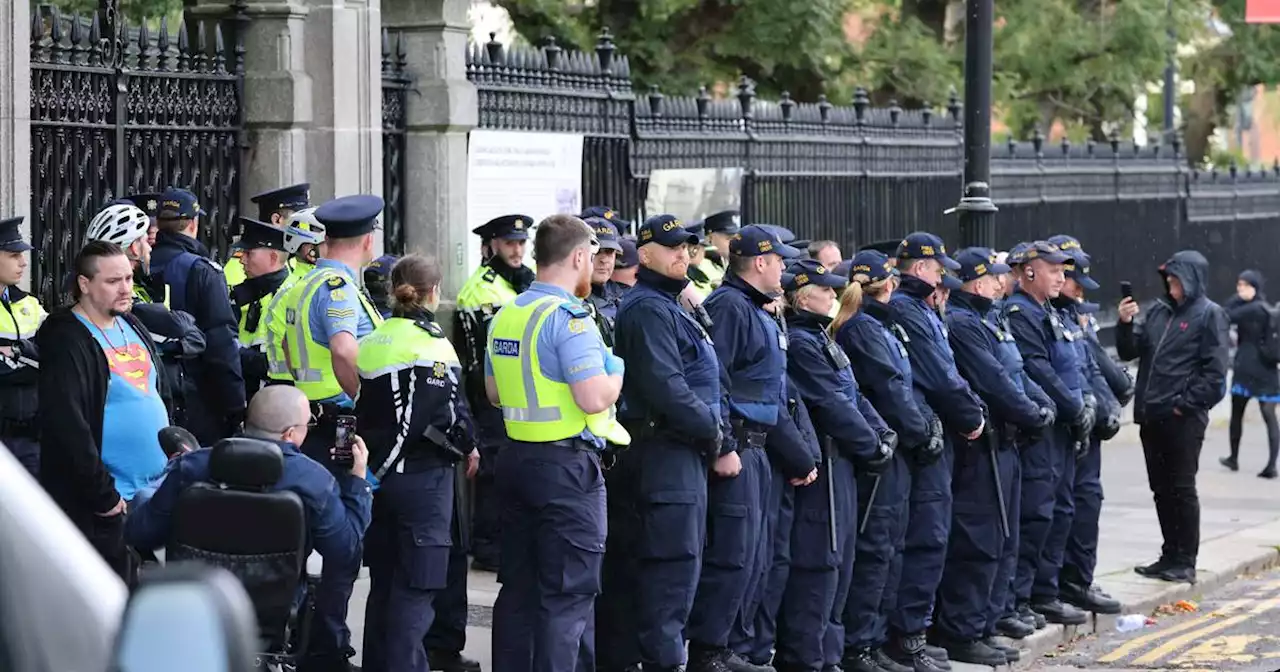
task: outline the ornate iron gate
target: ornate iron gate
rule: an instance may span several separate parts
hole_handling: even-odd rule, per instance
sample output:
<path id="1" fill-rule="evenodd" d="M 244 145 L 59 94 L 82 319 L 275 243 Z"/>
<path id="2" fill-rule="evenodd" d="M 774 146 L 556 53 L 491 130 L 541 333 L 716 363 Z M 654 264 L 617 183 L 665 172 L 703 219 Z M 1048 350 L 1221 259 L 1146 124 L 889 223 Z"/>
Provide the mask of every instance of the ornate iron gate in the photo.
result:
<path id="1" fill-rule="evenodd" d="M 162 18 L 156 31 L 145 22 L 132 28 L 107 1 L 107 8 L 89 17 L 60 15 L 54 7 L 42 6 L 34 10 L 31 31 L 32 235 L 33 243 L 32 286 L 47 307 L 59 302 L 62 282 L 93 214 L 111 199 L 178 186 L 193 190 L 207 214 L 201 221 L 201 237 L 213 250 L 225 255 L 239 210 L 239 184 L 244 147 L 243 89 L 244 49 L 240 27 L 249 20 L 243 0 L 233 2 L 231 16 L 221 20 L 187 18 L 174 34 Z"/>
<path id="2" fill-rule="evenodd" d="M 404 186 L 406 126 L 406 98 L 412 82 L 406 70 L 406 58 L 402 37 L 398 32 L 393 36 L 384 28 L 382 32 L 382 59 L 381 63 L 382 85 L 383 196 L 386 202 L 383 218 L 384 228 L 384 245 L 386 252 L 399 255 L 405 253 L 404 216 L 405 199 Z"/>

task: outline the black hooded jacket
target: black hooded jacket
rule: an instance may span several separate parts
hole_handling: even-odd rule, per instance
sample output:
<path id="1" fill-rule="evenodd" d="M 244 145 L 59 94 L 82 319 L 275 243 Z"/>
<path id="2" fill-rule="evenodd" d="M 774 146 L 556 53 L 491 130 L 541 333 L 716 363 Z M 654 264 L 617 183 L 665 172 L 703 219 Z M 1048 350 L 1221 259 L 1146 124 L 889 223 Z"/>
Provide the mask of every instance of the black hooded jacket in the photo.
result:
<path id="1" fill-rule="evenodd" d="M 1280 374 L 1277 370 L 1276 363 L 1265 360 L 1261 353 L 1261 347 L 1270 319 L 1267 303 L 1263 291 L 1263 278 L 1257 271 L 1244 271 L 1239 278 L 1256 288 L 1256 295 L 1251 301 L 1245 301 L 1235 294 L 1224 305 L 1231 323 L 1237 326 L 1237 348 L 1233 365 L 1233 384 L 1241 388 L 1254 398 L 1280 395 Z"/>
<path id="2" fill-rule="evenodd" d="M 1191 250 L 1176 252 L 1160 269 L 1162 276 L 1172 275 L 1181 281 L 1185 295 L 1181 302 L 1175 302 L 1168 294 L 1145 309 L 1145 317 L 1117 325 L 1117 350 L 1122 360 L 1139 360 L 1134 411 L 1137 423 L 1164 418 L 1177 412 L 1205 414 L 1225 396 L 1229 357 L 1228 321 L 1227 312 L 1204 295 L 1209 263 L 1201 253 Z"/>

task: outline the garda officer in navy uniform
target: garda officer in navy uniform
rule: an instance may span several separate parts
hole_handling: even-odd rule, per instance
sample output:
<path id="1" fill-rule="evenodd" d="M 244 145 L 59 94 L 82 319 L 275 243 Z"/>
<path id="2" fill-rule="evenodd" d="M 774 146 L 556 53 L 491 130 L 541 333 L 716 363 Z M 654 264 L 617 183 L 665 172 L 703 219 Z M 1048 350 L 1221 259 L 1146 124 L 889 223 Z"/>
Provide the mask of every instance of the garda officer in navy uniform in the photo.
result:
<path id="1" fill-rule="evenodd" d="M 777 234 L 755 225 L 742 229 L 730 247 L 730 273 L 704 304 L 713 324 L 710 331 L 717 352 L 729 376 L 731 426 L 738 448 L 719 457 L 708 490 L 708 538 L 699 585 L 686 633 L 690 641 L 691 670 L 717 669 L 717 663 L 733 671 L 763 669 L 745 660 L 738 649 L 752 648 L 754 615 L 747 606 L 761 601 L 755 592 L 761 590 L 772 546 L 766 527 L 767 513 L 761 509 L 770 500 L 770 460 L 776 460 L 786 477 L 796 484 L 810 484 L 817 478 L 816 460 L 797 432 L 786 406 L 786 337 L 776 318 L 764 307 L 776 304 L 785 259 L 797 256 L 798 251 L 782 243 Z M 778 450 L 767 459 L 763 449 L 770 432 L 782 433 L 769 446 Z M 681 226 L 676 218 L 665 216 L 654 226 Z"/>
<path id="2" fill-rule="evenodd" d="M 1058 300 L 1064 312 L 1073 316 L 1072 331 L 1076 338 L 1075 343 L 1089 365 L 1089 386 L 1097 402 L 1097 415 L 1093 431 L 1088 438 L 1087 452 L 1076 462 L 1073 487 L 1073 519 L 1058 581 L 1060 600 L 1084 610 L 1107 614 L 1120 613 L 1120 603 L 1092 584 L 1098 537 L 1098 524 L 1102 501 L 1101 464 L 1101 441 L 1115 437 L 1120 428 L 1121 398 L 1131 394 L 1132 385 L 1117 363 L 1109 356 L 1097 341 L 1097 325 L 1092 316 L 1095 304 L 1085 307 L 1085 292 L 1100 288 L 1090 275 L 1091 259 L 1074 236 L 1060 235 L 1048 239 L 1073 259 L 1066 271 L 1067 281 Z M 1120 386 L 1119 392 L 1112 390 L 1113 381 Z"/>
<path id="3" fill-rule="evenodd" d="M 605 562 L 605 583 L 597 613 L 598 663 L 603 672 L 634 670 L 641 662 L 646 670 L 680 670 L 686 659 L 684 633 L 697 587 L 706 529 L 708 464 L 734 448 L 732 436 L 728 436 L 720 364 L 705 327 L 679 305 L 678 298 L 687 284 L 688 244 L 696 238 L 679 227 L 665 228 L 671 219 L 655 215 L 644 222 L 639 231 L 637 283 L 623 298 L 617 313 L 615 354 L 629 362 L 625 376 L 619 418 L 632 436 L 635 448 L 621 452 L 609 474 L 610 532 Z"/>
<path id="4" fill-rule="evenodd" d="M 982 437 L 957 450 L 952 482 L 953 509 L 952 528 L 947 549 L 947 560 L 939 590 L 931 635 L 948 650 L 949 659 L 975 664 L 997 666 L 1018 660 L 1018 651 L 1000 646 L 993 640 L 985 639 L 989 628 L 990 602 L 998 575 L 1005 540 L 1014 535 L 1017 511 L 1009 506 L 1016 481 L 1014 442 L 1018 431 L 1040 431 L 1053 423 L 1053 410 L 1030 399 L 1018 383 L 1022 371 L 1014 366 L 1012 337 L 992 319 L 993 301 L 1000 293 L 999 275 L 1011 272 L 1009 267 L 996 261 L 994 250 L 976 247 L 963 250 L 955 257 L 961 267 L 956 275 L 964 286 L 951 291 L 946 318 L 948 333 L 958 370 L 989 409 L 990 419 Z"/>
<path id="5" fill-rule="evenodd" d="M 159 210 L 159 204 L 163 193 L 147 192 L 126 196 L 122 199 L 118 199 L 117 202 L 126 201 L 134 205 L 145 212 L 151 220 L 147 235 L 147 243 L 149 247 L 154 247 L 158 231 L 157 219 Z M 135 285 L 138 281 L 138 277 L 135 269 Z"/>
<path id="6" fill-rule="evenodd" d="M 889 623 L 896 636 L 889 653 L 892 657 L 914 666 L 918 672 L 937 669 L 946 652 L 925 648 L 924 633 L 928 627 L 944 564 L 952 513 L 951 482 L 956 437 L 977 440 L 985 426 L 981 404 L 958 373 L 942 321 L 931 302 L 946 273 L 960 267 L 946 253 L 942 240 L 931 233 L 917 232 L 907 236 L 897 248 L 897 268 L 901 273 L 901 287 L 889 300 L 894 320 L 907 335 L 906 346 L 911 358 L 914 384 L 921 394 L 922 411 L 940 420 L 945 430 L 945 447 L 934 463 L 913 465 L 909 516 L 898 601 Z"/>
<path id="7" fill-rule="evenodd" d="M 288 255 L 284 251 L 284 229 L 279 227 L 242 216 L 243 233 L 239 242 L 246 254 L 242 260 L 246 273 L 246 279 L 232 289 L 232 304 L 240 327 L 239 338 L 241 369 L 245 382 L 246 398 L 250 398 L 267 381 L 266 330 L 263 321 L 268 303 L 290 273 L 285 263 Z M 273 259 L 264 255 L 251 262 L 247 259 L 249 252 L 255 250 L 276 251 Z"/>
<path id="8" fill-rule="evenodd" d="M 841 269 L 853 281 L 841 298 L 841 307 L 833 323 L 837 342 L 850 360 L 862 393 L 900 439 L 893 461 L 880 473 L 858 472 L 856 551 L 846 599 L 835 607 L 844 611 L 837 617 L 843 627 L 843 657 L 828 658 L 828 664 L 841 664 L 847 672 L 911 671 L 890 659 L 882 648 L 888 641 L 888 616 L 895 608 L 900 580 L 911 478 L 908 461 L 930 463 L 944 448 L 940 422 L 936 436 L 917 403 L 908 353 L 905 344 L 905 332 L 893 321 L 887 303 L 898 283 L 892 259 L 878 250 L 862 250 Z"/>
<path id="9" fill-rule="evenodd" d="M 167 286 L 170 310 L 190 313 L 205 335 L 206 347 L 200 358 L 187 364 L 189 390 L 185 390 L 187 427 L 203 445 L 211 445 L 221 438 L 235 434 L 243 422 L 245 407 L 245 389 L 237 341 L 237 324 L 225 280 L 219 267 L 209 259 L 209 251 L 197 238 L 200 216 L 205 214 L 194 195 L 185 189 L 169 188 L 162 194 L 158 216 L 159 232 L 151 256 L 152 297 L 164 296 Z"/>
<path id="10" fill-rule="evenodd" d="M 843 653 L 844 632 L 842 627 L 843 597 L 851 587 L 857 532 L 857 484 L 854 471 L 878 473 L 892 463 L 898 438 L 859 391 L 848 357 L 828 334 L 836 292 L 847 285 L 847 279 L 830 272 L 816 260 L 803 260 L 790 266 L 782 282 L 787 292 L 788 372 L 826 449 L 815 484 L 795 489 L 790 572 L 778 620 L 777 652 L 773 664 L 781 670 L 822 670 L 840 663 Z"/>
<path id="11" fill-rule="evenodd" d="M 23 220 L 22 216 L 0 220 L 0 440 L 34 477 L 38 477 L 40 454 L 36 421 L 38 406 L 38 349 L 32 339 L 47 314 L 37 299 L 17 286 L 28 264 L 25 254 L 33 248 L 22 239 L 18 229 Z"/>
<path id="12" fill-rule="evenodd" d="M 362 342 L 358 359 L 362 384 L 355 411 L 370 453 L 370 470 L 378 484 L 371 523 L 365 539 L 365 560 L 371 571 L 362 670 L 426 672 L 444 661 L 430 661 L 422 642 L 436 618 L 436 601 L 448 584 L 455 502 L 455 463 L 469 460 L 472 473 L 478 460 L 469 410 L 459 388 L 460 368 L 456 353 L 433 316 L 439 301 L 440 267 L 420 256 L 407 256 L 389 274 L 393 295 L 393 315 Z"/>
<path id="13" fill-rule="evenodd" d="M 587 298 L 587 303 L 592 307 L 598 325 L 607 344 L 612 346 L 614 339 L 614 325 L 619 305 L 626 288 L 611 279 L 618 256 L 622 251 L 617 230 L 612 222 L 602 218 L 592 217 L 584 220 L 594 231 L 600 247 L 593 257 L 593 268 L 591 293 Z"/>
<path id="14" fill-rule="evenodd" d="M 381 316 L 385 319 L 389 318 L 393 312 L 390 305 L 391 291 L 389 276 L 398 259 L 395 255 L 386 254 L 374 260 L 362 270 L 363 280 L 366 292 Z"/>
<path id="15" fill-rule="evenodd" d="M 624 292 L 635 285 L 639 266 L 639 259 L 636 241 L 632 238 L 623 237 L 618 241 L 622 250 L 616 256 L 614 272 L 611 278 Z"/>
<path id="16" fill-rule="evenodd" d="M 1049 303 L 1060 294 L 1065 279 L 1064 266 L 1071 258 L 1046 241 L 1036 241 L 1011 260 L 1022 264 L 1019 288 L 1006 300 L 1005 311 L 1028 374 L 1054 402 L 1057 420 L 1052 430 L 1045 432 L 1040 441 L 1021 451 L 1023 474 L 1019 563 L 1014 588 L 1019 613 L 1025 619 L 1032 611 L 1053 623 L 1082 624 L 1088 619 L 1084 613 L 1058 600 L 1056 581 L 1066 534 L 1060 535 L 1057 551 L 1049 546 L 1055 519 L 1070 512 L 1062 511 L 1063 499 L 1056 497 L 1060 484 L 1074 466 L 1074 437 L 1082 427 L 1093 425 L 1092 395 L 1085 395 L 1081 361 L 1059 311 Z"/>

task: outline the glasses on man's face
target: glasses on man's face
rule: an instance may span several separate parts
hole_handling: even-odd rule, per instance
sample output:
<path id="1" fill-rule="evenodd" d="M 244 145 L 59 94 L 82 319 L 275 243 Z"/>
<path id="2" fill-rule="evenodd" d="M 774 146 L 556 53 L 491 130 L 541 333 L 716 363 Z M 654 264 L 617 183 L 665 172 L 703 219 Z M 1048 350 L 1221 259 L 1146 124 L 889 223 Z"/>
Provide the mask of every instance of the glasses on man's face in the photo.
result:
<path id="1" fill-rule="evenodd" d="M 304 424 L 296 424 L 290 425 L 281 430 L 279 433 L 283 435 L 293 429 L 301 427 L 313 428 L 318 424 L 318 420 L 315 414 L 311 413 L 306 423 Z"/>

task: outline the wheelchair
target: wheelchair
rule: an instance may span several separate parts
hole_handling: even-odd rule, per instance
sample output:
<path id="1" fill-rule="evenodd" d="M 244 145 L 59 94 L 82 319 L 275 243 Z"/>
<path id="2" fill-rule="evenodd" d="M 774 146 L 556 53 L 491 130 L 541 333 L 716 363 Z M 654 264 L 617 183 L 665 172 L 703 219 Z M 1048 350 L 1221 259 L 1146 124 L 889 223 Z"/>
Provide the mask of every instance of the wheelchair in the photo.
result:
<path id="1" fill-rule="evenodd" d="M 307 573 L 307 523 L 304 505 L 298 495 L 289 491 L 270 491 L 283 474 L 283 456 L 279 447 L 270 442 L 247 438 L 227 438 L 212 446 L 209 464 L 210 481 L 194 484 L 181 492 L 174 514 L 173 532 L 165 549 L 166 562 L 198 562 L 227 569 L 240 580 L 252 600 L 258 621 L 260 645 L 256 668 L 282 672 L 292 672 L 305 654 L 318 576 Z"/>

